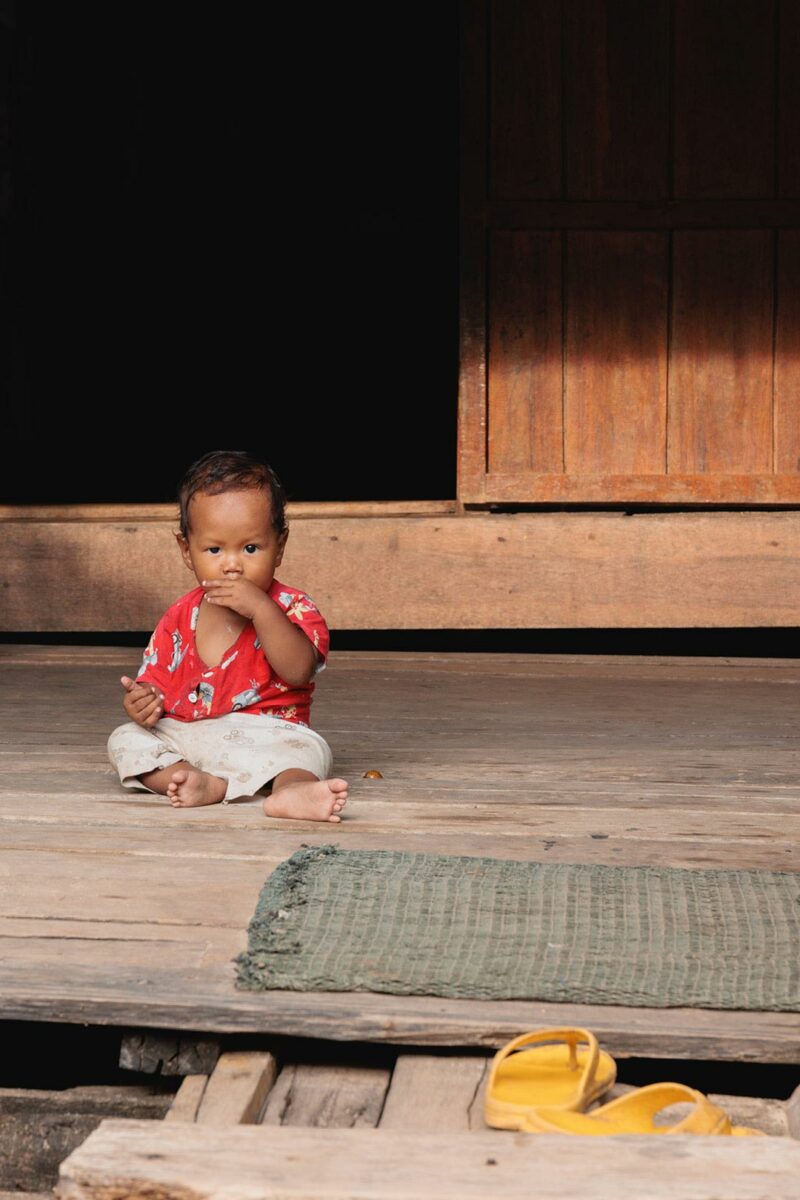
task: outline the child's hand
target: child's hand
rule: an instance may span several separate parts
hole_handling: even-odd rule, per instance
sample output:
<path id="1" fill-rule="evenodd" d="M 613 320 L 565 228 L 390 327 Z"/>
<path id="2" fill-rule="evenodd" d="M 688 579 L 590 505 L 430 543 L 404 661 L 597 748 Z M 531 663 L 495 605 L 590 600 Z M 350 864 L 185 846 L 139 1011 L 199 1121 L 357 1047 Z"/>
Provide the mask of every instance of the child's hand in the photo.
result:
<path id="1" fill-rule="evenodd" d="M 249 620 L 253 620 L 260 609 L 268 599 L 265 592 L 255 584 L 247 580 L 239 579 L 202 581 L 202 585 L 206 590 L 206 600 L 215 605 L 227 607 Z"/>
<path id="2" fill-rule="evenodd" d="M 155 725 L 162 715 L 164 696 L 151 684 L 140 684 L 126 676 L 122 676 L 121 682 L 126 691 L 123 700 L 123 706 L 130 719 L 143 727 L 150 728 Z"/>

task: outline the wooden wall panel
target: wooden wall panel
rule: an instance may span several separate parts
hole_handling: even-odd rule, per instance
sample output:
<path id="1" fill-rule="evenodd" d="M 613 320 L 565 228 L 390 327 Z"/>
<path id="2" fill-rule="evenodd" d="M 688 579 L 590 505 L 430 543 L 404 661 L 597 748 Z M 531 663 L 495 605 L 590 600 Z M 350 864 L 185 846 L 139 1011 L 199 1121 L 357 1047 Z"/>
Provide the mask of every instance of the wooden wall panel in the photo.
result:
<path id="1" fill-rule="evenodd" d="M 495 0 L 491 5 L 490 56 L 490 179 L 489 194 L 496 198 L 532 199 L 561 196 L 562 190 L 561 119 L 561 36 L 562 0 Z"/>
<path id="2" fill-rule="evenodd" d="M 567 0 L 565 30 L 565 141 L 567 197 L 580 200 L 664 198 L 668 195 L 669 105 L 669 0 L 601 0 L 588 6 L 584 0 Z"/>
<path id="3" fill-rule="evenodd" d="M 776 18 L 774 0 L 674 0 L 675 47 L 674 100 L 674 188 L 676 197 L 764 197 L 774 195 L 775 111 L 775 52 Z"/>
<path id="4" fill-rule="evenodd" d="M 795 0 L 781 0 L 779 12 L 779 91 L 778 110 L 779 134 L 778 195 L 786 197 L 800 197 L 800 138 L 797 133 L 800 128 L 800 4 Z"/>
<path id="5" fill-rule="evenodd" d="M 776 471 L 780 473 L 800 473 L 800 230 L 781 231 L 778 237 L 778 277 L 776 331 L 775 391 L 775 455 Z"/>
<path id="6" fill-rule="evenodd" d="M 796 237 L 800 230 L 800 0 L 464 0 L 464 83 L 465 207 L 462 222 L 462 370 L 458 499 L 475 504 L 800 504 L 798 294 Z M 551 248 L 558 233 L 563 240 L 560 291 Z M 558 320 L 561 336 L 561 409 L 559 414 Z"/>
<path id="7" fill-rule="evenodd" d="M 577 233 L 568 234 L 567 271 L 567 315 L 565 385 L 565 468 L 568 475 L 642 474 L 664 472 L 666 424 L 668 281 L 668 237 L 662 233 Z"/>
<path id="8" fill-rule="evenodd" d="M 535 472 L 560 472 L 563 468 L 561 235 L 557 233 L 497 233 L 492 241 L 489 312 L 489 375 L 488 398 L 489 422 L 489 470 L 496 471 L 528 469 Z"/>
<path id="9" fill-rule="evenodd" d="M 530 513 L 365 517 L 290 517 L 291 533 L 279 578 L 309 591 L 334 629 L 693 627 L 787 626 L 800 624 L 800 512 L 647 514 Z M 136 510 L 119 508 L 117 518 L 87 522 L 0 518 L 3 546 L 2 628 L 15 631 L 149 630 L 171 601 L 194 585 L 173 541 L 174 511 L 167 505 L 163 520 L 137 521 Z M 142 571 L 142 563 L 162 564 L 159 570 Z"/>
<path id="10" fill-rule="evenodd" d="M 674 237 L 672 336 L 669 369 L 668 467 L 671 473 L 767 474 L 773 470 L 772 388 L 773 354 L 773 233 L 760 231 L 678 232 Z"/>

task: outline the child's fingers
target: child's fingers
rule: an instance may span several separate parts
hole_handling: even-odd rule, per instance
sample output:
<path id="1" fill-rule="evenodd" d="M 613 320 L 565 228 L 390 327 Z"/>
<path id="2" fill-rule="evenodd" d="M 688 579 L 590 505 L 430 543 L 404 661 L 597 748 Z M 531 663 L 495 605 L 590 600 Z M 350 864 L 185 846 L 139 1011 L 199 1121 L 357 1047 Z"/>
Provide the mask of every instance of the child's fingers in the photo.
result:
<path id="1" fill-rule="evenodd" d="M 155 709 L 160 707 L 163 699 L 160 695 L 152 693 L 146 693 L 139 697 L 135 698 L 130 702 L 130 706 L 133 712 L 139 717 L 147 715 Z"/>

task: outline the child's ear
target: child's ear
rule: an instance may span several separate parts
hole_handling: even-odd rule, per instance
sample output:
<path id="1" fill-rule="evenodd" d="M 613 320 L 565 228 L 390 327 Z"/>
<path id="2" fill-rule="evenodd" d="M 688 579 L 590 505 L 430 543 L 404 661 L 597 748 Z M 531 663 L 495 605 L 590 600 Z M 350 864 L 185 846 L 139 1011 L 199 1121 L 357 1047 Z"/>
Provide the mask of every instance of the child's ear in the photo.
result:
<path id="1" fill-rule="evenodd" d="M 175 535 L 184 563 L 190 570 L 193 570 L 189 549 L 188 541 L 180 532 L 176 532 Z"/>
<path id="2" fill-rule="evenodd" d="M 276 567 L 281 564 L 287 540 L 288 540 L 289 532 L 287 528 L 280 536 L 278 542 L 278 550 L 276 560 Z"/>

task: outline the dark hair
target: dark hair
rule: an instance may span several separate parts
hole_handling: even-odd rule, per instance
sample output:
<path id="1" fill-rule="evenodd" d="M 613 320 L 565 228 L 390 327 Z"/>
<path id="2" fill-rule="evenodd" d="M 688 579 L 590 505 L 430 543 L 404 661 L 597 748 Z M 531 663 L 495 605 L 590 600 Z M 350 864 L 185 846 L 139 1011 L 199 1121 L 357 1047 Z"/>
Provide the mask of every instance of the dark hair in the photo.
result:
<path id="1" fill-rule="evenodd" d="M 178 488 L 178 500 L 180 507 L 180 530 L 183 537 L 188 539 L 189 527 L 188 507 L 193 496 L 200 492 L 212 495 L 235 490 L 262 489 L 268 492 L 270 497 L 272 523 L 278 535 L 285 533 L 288 528 L 285 515 L 286 498 L 282 485 L 270 466 L 241 451 L 214 451 L 206 454 L 189 467 Z"/>

